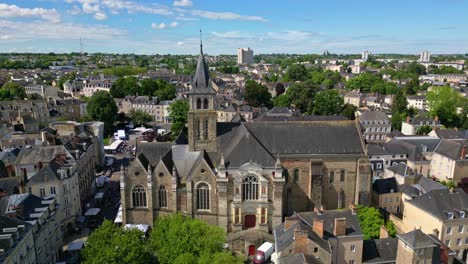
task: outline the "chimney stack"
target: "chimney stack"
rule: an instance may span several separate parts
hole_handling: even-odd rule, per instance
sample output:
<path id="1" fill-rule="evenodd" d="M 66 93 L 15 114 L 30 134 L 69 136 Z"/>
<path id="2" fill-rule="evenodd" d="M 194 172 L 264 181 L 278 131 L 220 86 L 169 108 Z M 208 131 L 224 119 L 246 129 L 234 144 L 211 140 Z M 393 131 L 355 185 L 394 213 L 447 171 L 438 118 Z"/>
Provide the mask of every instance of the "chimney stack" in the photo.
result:
<path id="1" fill-rule="evenodd" d="M 350 203 L 349 208 L 351 211 L 352 215 L 356 215 L 357 213 L 357 209 L 355 205 L 356 204 L 351 204 Z"/>
<path id="2" fill-rule="evenodd" d="M 324 230 L 324 221 L 320 219 L 314 219 L 313 222 L 313 231 L 321 238 L 323 238 Z"/>
<path id="3" fill-rule="evenodd" d="M 308 235 L 307 231 L 301 230 L 294 230 L 294 244 L 295 242 L 294 249 L 295 253 L 303 253 L 308 251 Z"/>
<path id="4" fill-rule="evenodd" d="M 379 237 L 381 239 L 388 238 L 389 236 L 389 235 L 388 231 L 386 227 L 382 225 L 380 228 L 380 232 Z"/>
<path id="5" fill-rule="evenodd" d="M 333 232 L 335 237 L 342 236 L 346 235 L 346 218 L 335 218 L 334 228 Z"/>
<path id="6" fill-rule="evenodd" d="M 466 159 L 466 155 L 467 147 L 468 146 L 464 145 L 462 147 L 460 158 L 462 160 Z"/>
<path id="7" fill-rule="evenodd" d="M 284 224 L 284 229 L 286 230 L 288 229 L 293 225 L 298 222 L 297 220 L 291 217 L 285 217 Z"/>
<path id="8" fill-rule="evenodd" d="M 41 139 L 42 145 L 46 145 L 47 143 L 46 135 L 46 131 L 42 131 L 40 132 L 41 134 Z"/>

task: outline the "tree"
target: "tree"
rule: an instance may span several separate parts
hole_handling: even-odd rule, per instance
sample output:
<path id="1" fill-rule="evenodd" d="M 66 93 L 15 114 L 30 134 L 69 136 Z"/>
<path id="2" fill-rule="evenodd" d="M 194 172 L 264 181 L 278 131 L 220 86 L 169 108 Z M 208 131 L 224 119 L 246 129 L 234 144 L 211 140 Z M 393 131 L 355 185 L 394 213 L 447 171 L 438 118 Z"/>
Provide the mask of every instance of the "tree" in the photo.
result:
<path id="1" fill-rule="evenodd" d="M 3 85 L 0 89 L 0 101 L 13 100 L 22 100 L 27 97 L 26 96 L 25 88 L 17 83 L 12 82 L 8 82 Z"/>
<path id="2" fill-rule="evenodd" d="M 101 121 L 104 122 L 104 131 L 106 135 L 111 135 L 113 128 L 113 124 L 117 115 L 118 109 L 114 100 L 108 92 L 104 91 L 98 91 L 92 95 L 89 99 L 87 103 L 87 114 L 91 120 Z"/>
<path id="3" fill-rule="evenodd" d="M 374 89 L 376 89 L 375 87 L 384 87 L 384 81 L 380 76 L 372 74 L 373 73 L 364 73 L 359 76 L 351 79 L 346 83 L 346 87 L 350 90 L 359 90 L 362 92 L 371 92 L 371 88 L 374 87 Z M 377 88 L 380 89 L 382 88 Z"/>
<path id="4" fill-rule="evenodd" d="M 173 100 L 176 96 L 176 90 L 174 86 L 164 81 L 162 81 L 166 84 L 164 86 L 160 86 L 158 90 L 155 91 L 154 96 L 155 94 L 158 98 L 158 99 L 162 101 L 167 100 Z"/>
<path id="5" fill-rule="evenodd" d="M 169 115 L 172 119 L 172 125 L 171 130 L 173 134 L 173 135 L 177 135 L 184 129 L 185 125 L 187 122 L 187 118 L 189 107 L 189 105 L 187 101 L 181 100 L 175 100 L 169 107 Z"/>
<path id="6" fill-rule="evenodd" d="M 252 80 L 248 80 L 245 86 L 244 97 L 250 106 L 254 107 L 269 106 L 271 103 L 271 95 L 268 90 L 268 88 Z"/>
<path id="7" fill-rule="evenodd" d="M 432 128 L 428 125 L 423 125 L 425 126 L 421 126 L 417 129 L 416 134 L 419 135 L 426 135 L 432 131 Z"/>
<path id="8" fill-rule="evenodd" d="M 343 109 L 341 113 L 342 116 L 346 117 L 350 120 L 354 120 L 355 118 L 355 113 L 357 109 L 358 108 L 354 105 L 346 103 L 343 107 Z"/>
<path id="9" fill-rule="evenodd" d="M 429 92 L 428 92 L 426 97 L 429 105 L 429 112 L 431 117 L 438 116 L 441 123 L 448 127 L 461 127 L 461 121 L 457 113 L 457 107 L 462 106 L 464 102 L 464 100 L 462 96 L 452 88 L 448 86 L 442 86 L 440 87 L 435 87 Z"/>
<path id="10" fill-rule="evenodd" d="M 408 104 L 407 99 L 401 90 L 400 90 L 394 95 L 392 103 L 392 112 L 394 113 L 396 112 L 401 113 L 406 111 L 407 110 L 407 106 Z"/>
<path id="11" fill-rule="evenodd" d="M 379 238 L 380 232 L 380 226 L 386 226 L 388 232 L 390 236 L 394 237 L 396 235 L 396 231 L 393 222 L 389 221 L 385 224 L 384 220 L 378 209 L 372 207 L 358 206 L 357 215 L 361 229 L 364 235 L 364 240 L 373 239 Z"/>
<path id="12" fill-rule="evenodd" d="M 137 110 L 133 109 L 129 112 L 129 116 L 132 122 L 137 126 L 143 126 L 152 121 L 153 121 L 153 117 L 147 113 L 141 110 Z"/>
<path id="13" fill-rule="evenodd" d="M 326 90 L 319 93 L 315 95 L 314 104 L 314 108 L 313 113 L 320 115 L 334 115 L 339 114 L 342 110 L 344 101 L 340 94 L 339 94 L 337 90 Z"/>
<path id="14" fill-rule="evenodd" d="M 412 95 L 416 94 L 420 87 L 419 85 L 419 81 L 418 77 L 414 77 L 416 78 L 413 78 L 406 83 L 404 87 L 405 93 L 407 95 Z"/>
<path id="15" fill-rule="evenodd" d="M 113 97 L 118 98 L 122 98 L 128 95 L 136 95 L 138 92 L 139 88 L 138 79 L 135 77 L 124 77 L 116 80 L 116 81 L 112 86 L 110 90 L 110 93 Z"/>
<path id="16" fill-rule="evenodd" d="M 304 113 L 313 111 L 315 94 L 320 90 L 320 86 L 312 84 L 310 80 L 304 82 L 291 84 L 286 93 L 292 105 Z"/>
<path id="17" fill-rule="evenodd" d="M 289 107 L 291 104 L 289 97 L 285 94 L 281 94 L 283 95 L 276 96 L 273 100 L 273 105 L 277 107 Z"/>
<path id="18" fill-rule="evenodd" d="M 150 245 L 157 255 L 159 263 L 165 264 L 168 263 L 221 263 L 243 263 L 242 259 L 231 256 L 228 252 L 223 252 L 223 245 L 226 241 L 225 232 L 217 226 L 210 225 L 203 221 L 198 220 L 178 214 L 171 214 L 171 215 L 160 217 L 155 221 L 153 229 L 150 236 Z"/>
<path id="19" fill-rule="evenodd" d="M 300 64 L 293 64 L 288 67 L 284 77 L 284 81 L 303 81 L 307 79 L 308 77 L 308 72 L 304 65 Z"/>
<path id="20" fill-rule="evenodd" d="M 442 67 L 437 67 L 431 68 L 431 73 L 434 74 L 463 74 L 464 72 L 455 68 L 452 66 L 440 66 Z"/>
<path id="21" fill-rule="evenodd" d="M 125 230 L 120 227 L 115 226 L 112 222 L 105 220 L 102 225 L 91 233 L 87 240 L 86 245 L 83 249 L 82 254 L 84 260 L 83 263 L 88 264 L 113 263 L 121 263 L 144 264 L 152 262 L 152 255 L 148 249 L 146 240 L 142 238 L 143 233 L 137 229 Z"/>

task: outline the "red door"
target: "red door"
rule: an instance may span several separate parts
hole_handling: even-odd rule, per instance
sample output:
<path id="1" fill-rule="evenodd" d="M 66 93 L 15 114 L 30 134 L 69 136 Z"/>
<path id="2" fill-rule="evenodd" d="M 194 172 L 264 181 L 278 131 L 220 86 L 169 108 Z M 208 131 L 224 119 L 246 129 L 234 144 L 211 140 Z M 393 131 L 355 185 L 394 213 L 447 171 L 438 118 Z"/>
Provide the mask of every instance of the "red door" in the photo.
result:
<path id="1" fill-rule="evenodd" d="M 256 226 L 256 216 L 254 215 L 245 215 L 245 219 L 244 224 L 246 228 L 251 228 Z"/>
<path id="2" fill-rule="evenodd" d="M 255 254 L 255 245 L 250 245 L 248 249 L 248 255 L 250 256 L 254 256 Z"/>

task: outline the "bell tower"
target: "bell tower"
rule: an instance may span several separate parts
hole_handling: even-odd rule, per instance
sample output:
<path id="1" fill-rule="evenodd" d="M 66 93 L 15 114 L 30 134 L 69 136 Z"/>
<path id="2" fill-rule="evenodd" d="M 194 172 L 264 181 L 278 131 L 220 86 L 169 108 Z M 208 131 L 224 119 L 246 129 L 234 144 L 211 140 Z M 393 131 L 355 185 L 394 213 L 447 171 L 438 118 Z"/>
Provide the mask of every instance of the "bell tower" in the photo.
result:
<path id="1" fill-rule="evenodd" d="M 196 71 L 192 83 L 192 88 L 189 94 L 188 130 L 189 149 L 192 151 L 198 151 L 205 150 L 208 152 L 215 152 L 217 149 L 216 138 L 217 114 L 214 108 L 214 101 L 216 93 L 212 87 L 209 75 L 208 67 L 203 54 L 202 43 L 200 40 L 200 54 L 198 58 Z"/>

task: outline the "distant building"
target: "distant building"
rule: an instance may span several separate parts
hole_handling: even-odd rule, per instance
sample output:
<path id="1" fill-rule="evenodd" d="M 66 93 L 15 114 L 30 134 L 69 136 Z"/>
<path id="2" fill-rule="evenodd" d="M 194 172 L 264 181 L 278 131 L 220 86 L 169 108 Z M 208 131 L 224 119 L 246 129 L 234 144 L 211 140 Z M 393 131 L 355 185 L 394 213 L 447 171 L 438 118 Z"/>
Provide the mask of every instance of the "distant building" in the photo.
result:
<path id="1" fill-rule="evenodd" d="M 36 256 L 36 249 L 34 241 L 33 226 L 26 222 L 18 219 L 14 219 L 1 215 L 0 216 L 0 263 L 16 263 L 21 264 L 38 263 Z"/>
<path id="2" fill-rule="evenodd" d="M 408 96 L 407 99 L 408 104 L 408 108 L 413 107 L 411 108 L 415 108 L 419 110 L 429 110 L 429 106 L 427 103 L 427 101 L 426 96 L 422 95 L 423 96 L 414 95 L 416 96 Z"/>
<path id="3" fill-rule="evenodd" d="M 369 51 L 363 51 L 362 54 L 362 60 L 367 61 L 369 57 L 370 53 Z"/>
<path id="4" fill-rule="evenodd" d="M 363 96 L 359 91 L 360 90 L 355 90 L 348 92 L 344 97 L 344 101 L 345 103 L 353 105 L 359 108 L 360 107 L 362 106 L 362 102 Z"/>
<path id="5" fill-rule="evenodd" d="M 249 48 L 245 49 L 246 48 L 238 48 L 237 54 L 238 58 L 237 64 L 253 64 L 253 56 L 254 58 L 253 50 Z"/>
<path id="6" fill-rule="evenodd" d="M 425 117 L 416 117 L 412 118 L 408 117 L 407 118 L 405 122 L 402 122 L 402 128 L 401 132 L 405 135 L 416 135 L 419 128 L 423 126 L 429 126 L 433 129 L 439 129 L 443 127 L 443 126 L 439 121 L 437 116 L 433 119 Z"/>
<path id="7" fill-rule="evenodd" d="M 431 162 L 431 176 L 435 177 L 442 181 L 452 180 L 455 184 L 460 183 L 463 177 L 468 177 L 468 141 L 462 140 L 454 140 L 442 139 L 441 141 L 435 150 Z"/>
<path id="8" fill-rule="evenodd" d="M 386 140 L 387 136 L 391 131 L 391 123 L 385 112 L 379 111 L 364 111 L 359 117 L 359 123 L 361 124 L 362 134 L 364 138 L 367 142 L 383 142 Z"/>
<path id="9" fill-rule="evenodd" d="M 420 62 L 429 62 L 430 60 L 431 54 L 430 52 L 426 50 L 426 51 L 421 52 L 420 55 Z"/>

